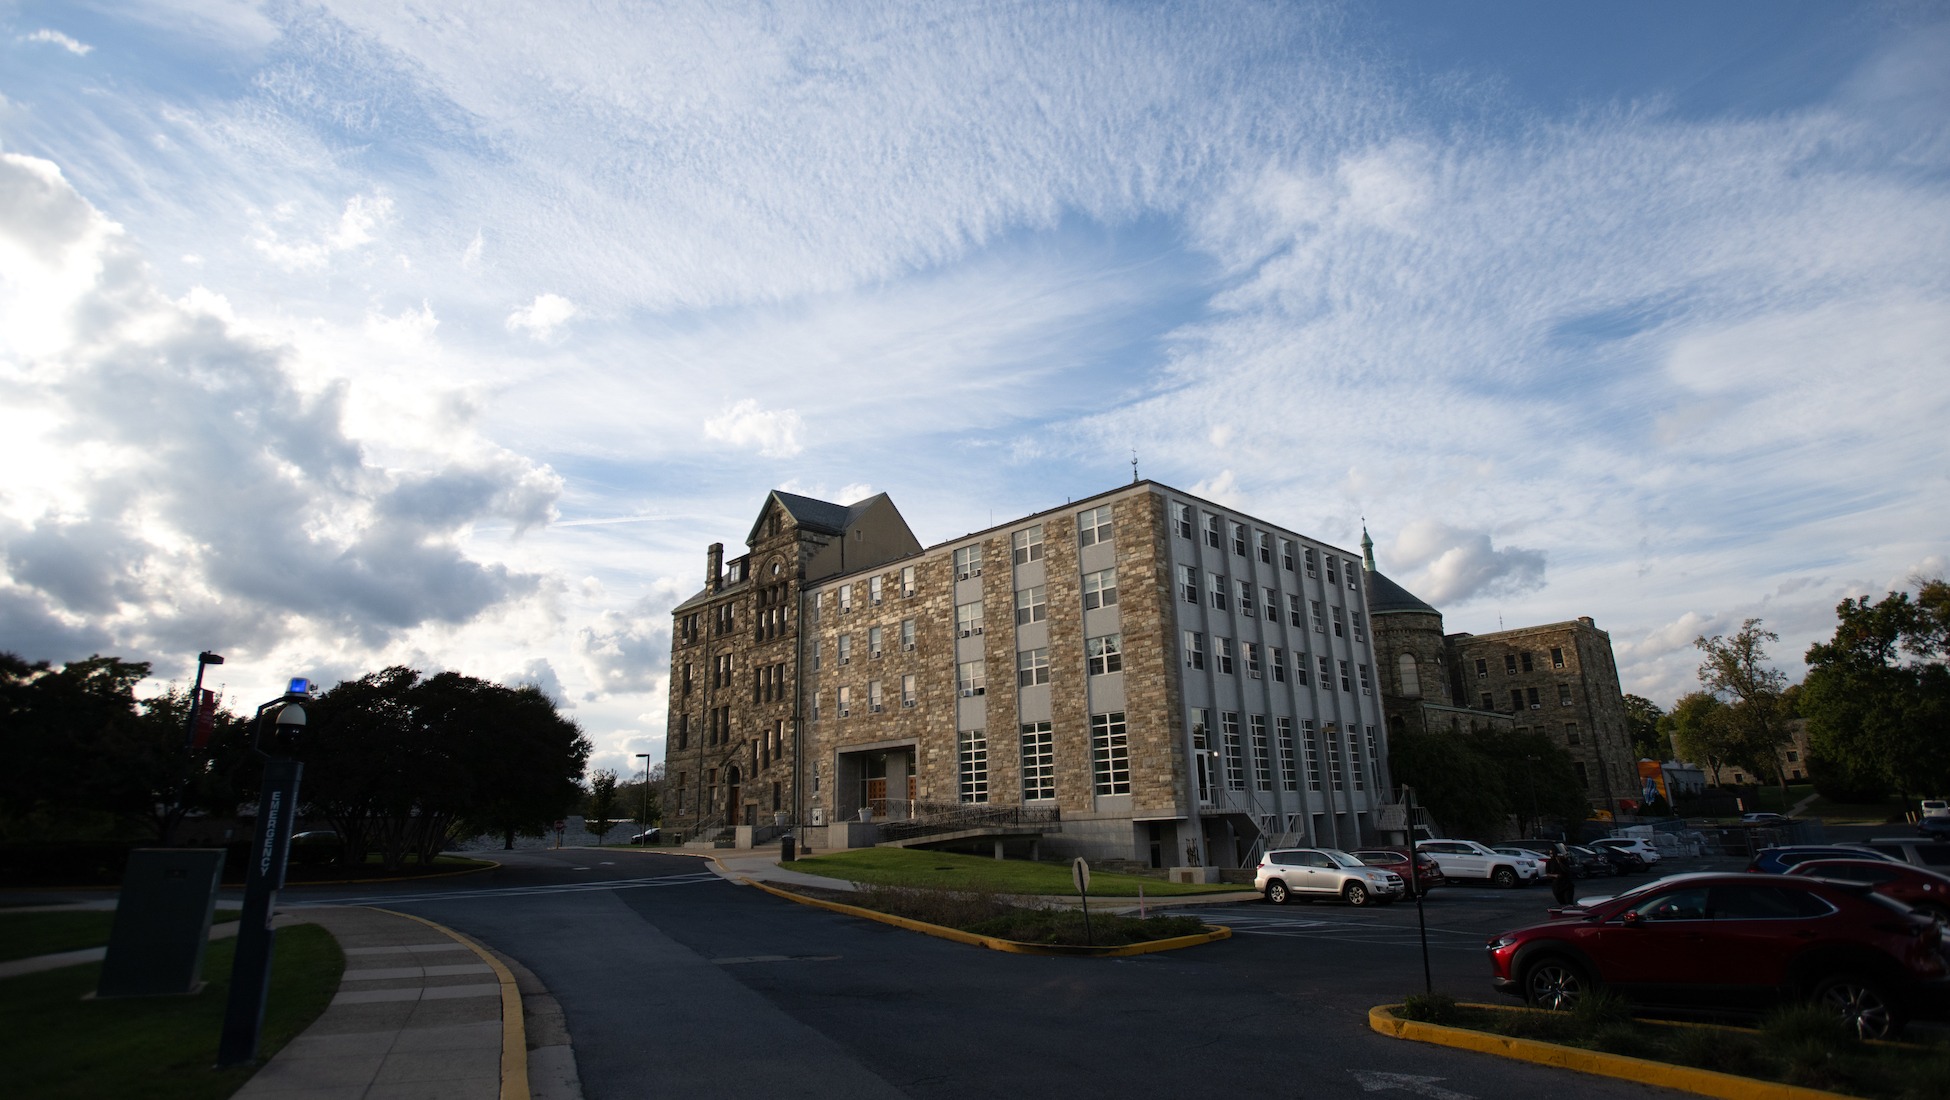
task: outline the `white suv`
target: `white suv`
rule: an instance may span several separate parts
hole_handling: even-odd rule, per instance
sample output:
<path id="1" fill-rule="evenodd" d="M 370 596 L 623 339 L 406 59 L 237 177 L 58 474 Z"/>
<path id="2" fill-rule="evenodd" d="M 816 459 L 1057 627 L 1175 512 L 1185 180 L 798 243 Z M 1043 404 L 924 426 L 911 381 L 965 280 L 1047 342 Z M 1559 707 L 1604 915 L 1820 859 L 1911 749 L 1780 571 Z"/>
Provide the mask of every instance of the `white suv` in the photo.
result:
<path id="1" fill-rule="evenodd" d="M 1272 904 L 1284 904 L 1295 898 L 1305 899 L 1338 897 L 1355 906 L 1390 902 L 1404 895 L 1406 886 L 1401 876 L 1392 871 L 1367 865 L 1338 849 L 1314 848 L 1310 849 L 1275 849 L 1261 857 L 1254 885 Z"/>
<path id="2" fill-rule="evenodd" d="M 1661 855 L 1656 846 L 1641 838 L 1631 837 L 1608 837 L 1592 841 L 1590 846 L 1607 848 L 1630 853 L 1639 857 L 1648 868 L 1660 861 Z"/>
<path id="3" fill-rule="evenodd" d="M 1535 881 L 1542 877 L 1542 865 L 1538 859 L 1499 853 L 1475 841 L 1442 839 L 1422 841 L 1416 847 L 1436 860 L 1445 878 L 1484 879 L 1501 888 L 1511 888 Z"/>

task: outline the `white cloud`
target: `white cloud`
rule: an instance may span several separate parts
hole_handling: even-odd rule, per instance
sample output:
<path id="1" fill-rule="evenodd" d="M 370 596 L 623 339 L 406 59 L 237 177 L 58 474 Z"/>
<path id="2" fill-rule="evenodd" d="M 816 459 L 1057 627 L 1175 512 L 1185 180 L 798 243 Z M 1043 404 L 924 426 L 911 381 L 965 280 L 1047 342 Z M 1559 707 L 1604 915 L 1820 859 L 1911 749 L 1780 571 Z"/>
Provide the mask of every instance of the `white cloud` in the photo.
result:
<path id="1" fill-rule="evenodd" d="M 94 50 L 93 46 L 81 42 L 61 32 L 45 28 L 41 28 L 29 34 L 19 36 L 18 41 L 51 44 L 56 45 L 77 56 L 85 56 Z"/>
<path id="2" fill-rule="evenodd" d="M 1539 551 L 1513 547 L 1496 548 L 1489 532 L 1459 529 L 1433 520 L 1419 520 L 1405 526 L 1387 555 L 1387 560 L 1413 570 L 1402 583 L 1426 601 L 1439 608 L 1492 596 L 1520 594 L 1544 586 L 1545 554 Z M 1382 572 L 1399 577 L 1393 569 L 1384 567 Z"/>
<path id="3" fill-rule="evenodd" d="M 315 240 L 287 242 L 276 226 L 296 221 L 300 211 L 292 204 L 284 204 L 273 211 L 270 220 L 258 219 L 250 242 L 257 251 L 279 267 L 289 272 L 315 271 L 324 268 L 336 254 L 358 249 L 374 240 L 373 230 L 389 218 L 393 208 L 392 200 L 383 194 L 353 196 L 347 200 L 336 221 Z"/>
<path id="4" fill-rule="evenodd" d="M 803 426 L 799 413 L 790 409 L 775 411 L 761 409 L 755 399 L 743 399 L 734 403 L 719 416 L 705 421 L 703 427 L 705 438 L 742 448 L 755 449 L 762 457 L 781 458 L 797 455 L 803 448 L 799 438 Z"/>
<path id="5" fill-rule="evenodd" d="M 509 332 L 526 331 L 534 340 L 548 340 L 557 329 L 579 314 L 578 307 L 568 299 L 552 293 L 541 293 L 527 306 L 518 308 L 507 316 L 505 326 Z"/>

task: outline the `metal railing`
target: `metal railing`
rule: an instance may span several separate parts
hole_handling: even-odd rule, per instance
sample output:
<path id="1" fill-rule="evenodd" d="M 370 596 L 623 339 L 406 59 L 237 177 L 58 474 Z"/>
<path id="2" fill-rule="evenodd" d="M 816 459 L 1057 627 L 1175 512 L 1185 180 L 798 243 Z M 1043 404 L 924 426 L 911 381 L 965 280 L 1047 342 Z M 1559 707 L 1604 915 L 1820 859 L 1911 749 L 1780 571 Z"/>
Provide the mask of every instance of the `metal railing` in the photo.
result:
<path id="1" fill-rule="evenodd" d="M 975 804 L 914 802 L 908 819 L 881 823 L 880 836 L 883 841 L 910 839 L 917 837 L 982 828 L 1027 828 L 1045 832 L 1061 831 L 1059 808 L 1029 808 Z"/>

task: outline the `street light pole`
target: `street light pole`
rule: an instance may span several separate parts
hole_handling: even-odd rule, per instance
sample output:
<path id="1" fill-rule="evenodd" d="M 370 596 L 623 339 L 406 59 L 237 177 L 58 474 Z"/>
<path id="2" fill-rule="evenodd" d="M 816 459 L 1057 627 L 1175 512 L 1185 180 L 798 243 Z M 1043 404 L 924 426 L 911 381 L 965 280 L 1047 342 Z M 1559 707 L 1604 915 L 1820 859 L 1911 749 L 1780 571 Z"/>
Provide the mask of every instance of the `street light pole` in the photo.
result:
<path id="1" fill-rule="evenodd" d="M 1535 831 L 1540 823 L 1536 790 L 1534 779 L 1534 764 L 1539 758 L 1533 755 L 1526 755 L 1526 765 L 1527 784 L 1532 804 L 1532 831 Z"/>
<path id="2" fill-rule="evenodd" d="M 647 833 L 651 825 L 648 806 L 649 798 L 649 775 L 651 754 L 639 753 L 634 757 L 645 761 L 643 768 L 644 776 L 641 795 L 642 799 L 642 808 L 640 819 L 642 831 Z"/>
<path id="3" fill-rule="evenodd" d="M 223 656 L 207 651 L 198 653 L 197 670 L 187 709 L 184 746 L 187 751 L 194 747 L 195 734 L 202 698 L 202 685 L 205 668 L 210 665 L 221 665 L 226 661 Z"/>

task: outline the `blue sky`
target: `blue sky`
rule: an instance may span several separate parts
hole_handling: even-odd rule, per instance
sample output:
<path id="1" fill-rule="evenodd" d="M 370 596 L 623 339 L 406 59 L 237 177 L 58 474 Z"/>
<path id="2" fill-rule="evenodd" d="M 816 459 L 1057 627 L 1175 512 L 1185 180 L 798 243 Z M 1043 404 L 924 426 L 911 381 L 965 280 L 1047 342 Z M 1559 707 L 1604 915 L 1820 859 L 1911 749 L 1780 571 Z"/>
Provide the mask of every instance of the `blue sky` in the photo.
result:
<path id="1" fill-rule="evenodd" d="M 245 706 L 300 673 L 329 682 L 395 662 L 540 683 L 571 708 L 611 767 L 662 748 L 669 607 L 699 586 L 706 543 L 739 541 L 769 488 L 842 500 L 886 490 L 927 543 L 1105 489 L 1141 472 L 1351 548 L 1366 518 L 1385 570 L 1472 632 L 1591 615 L 1612 634 L 1627 688 L 1664 704 L 1694 685 L 1692 638 L 1762 616 L 1790 676 L 1840 600 L 1944 573 L 1950 496 L 1941 437 L 1950 403 L 1950 14 L 1934 4 L 576 4 L 148 2 L 0 3 L 0 457 L 0 648 L 60 661 L 101 650 L 155 661 L 160 679 L 185 677 L 199 648 L 225 652 L 224 686 Z"/>

